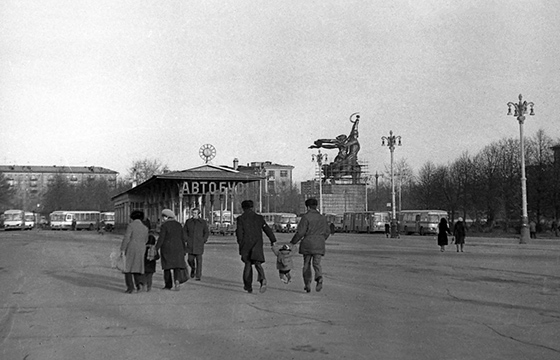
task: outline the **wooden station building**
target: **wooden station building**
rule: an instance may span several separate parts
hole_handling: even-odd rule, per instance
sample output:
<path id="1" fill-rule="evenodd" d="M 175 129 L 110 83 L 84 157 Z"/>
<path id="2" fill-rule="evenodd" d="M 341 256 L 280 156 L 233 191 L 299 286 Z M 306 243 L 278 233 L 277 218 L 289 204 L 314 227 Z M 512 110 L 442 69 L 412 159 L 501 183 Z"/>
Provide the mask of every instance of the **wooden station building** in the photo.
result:
<path id="1" fill-rule="evenodd" d="M 133 210 L 142 210 L 153 225 L 160 219 L 162 210 L 167 208 L 174 211 L 179 222 L 184 223 L 193 208 L 197 207 L 201 209 L 201 213 L 206 217 L 211 217 L 214 211 L 227 209 L 229 203 L 232 210 L 235 201 L 241 202 L 247 184 L 263 180 L 261 176 L 235 170 L 227 167 L 205 164 L 205 165 L 182 171 L 170 172 L 154 176 L 142 183 L 128 190 L 113 197 L 115 214 L 115 231 L 123 231 L 130 220 L 130 215 Z M 230 214 L 233 218 L 233 210 Z"/>

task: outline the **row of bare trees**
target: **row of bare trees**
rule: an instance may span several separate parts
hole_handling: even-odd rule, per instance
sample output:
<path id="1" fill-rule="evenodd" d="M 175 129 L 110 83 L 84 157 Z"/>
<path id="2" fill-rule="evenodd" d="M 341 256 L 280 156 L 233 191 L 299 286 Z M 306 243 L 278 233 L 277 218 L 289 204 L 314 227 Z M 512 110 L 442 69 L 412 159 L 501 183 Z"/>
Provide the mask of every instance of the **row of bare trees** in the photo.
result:
<path id="1" fill-rule="evenodd" d="M 457 159 L 447 164 L 437 165 L 432 161 L 425 162 L 415 177 L 405 159 L 396 162 L 396 188 L 402 200 L 401 209 L 446 209 L 454 220 L 460 216 L 467 219 L 471 219 L 479 226 L 491 229 L 497 226 L 507 229 L 519 227 L 521 215 L 521 186 L 520 147 L 519 140 L 505 138 L 487 146 L 474 155 L 466 151 Z M 546 135 L 543 130 L 539 130 L 533 137 L 526 139 L 525 146 L 528 208 L 529 218 L 543 226 L 548 222 L 560 216 L 559 193 L 560 189 L 558 175 L 555 171 L 554 156 L 552 146 L 559 143 Z M 388 181 L 383 182 L 380 190 L 370 189 L 373 208 L 381 209 L 386 202 L 390 202 L 390 186 Z M 386 174 L 384 179 L 390 178 Z"/>

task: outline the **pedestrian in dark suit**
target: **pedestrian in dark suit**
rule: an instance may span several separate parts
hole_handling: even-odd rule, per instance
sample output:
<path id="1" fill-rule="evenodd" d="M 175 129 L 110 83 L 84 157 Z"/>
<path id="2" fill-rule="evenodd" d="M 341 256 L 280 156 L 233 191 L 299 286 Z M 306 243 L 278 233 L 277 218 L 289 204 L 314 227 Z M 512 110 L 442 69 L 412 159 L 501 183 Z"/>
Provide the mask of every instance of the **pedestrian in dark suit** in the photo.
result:
<path id="1" fill-rule="evenodd" d="M 186 235 L 187 249 L 188 257 L 187 261 L 191 269 L 190 277 L 192 278 L 196 277 L 197 282 L 201 280 L 202 264 L 202 257 L 204 250 L 204 246 L 208 239 L 209 235 L 209 229 L 206 221 L 200 217 L 200 210 L 196 208 L 192 210 L 192 217 L 185 222 L 184 228 Z"/>
<path id="2" fill-rule="evenodd" d="M 321 291 L 323 284 L 323 277 L 321 264 L 321 260 L 325 253 L 325 243 L 330 234 L 328 219 L 317 210 L 318 201 L 314 198 L 310 198 L 305 201 L 308 211 L 302 216 L 295 233 L 290 243 L 294 245 L 301 241 L 299 248 L 299 253 L 303 255 L 304 262 L 303 269 L 304 291 L 311 292 L 311 284 L 313 277 L 312 266 L 315 272 L 316 291 Z"/>
<path id="3" fill-rule="evenodd" d="M 160 234 L 156 244 L 156 249 L 159 251 L 162 269 L 164 270 L 164 279 L 165 285 L 164 289 L 172 289 L 174 284 L 175 290 L 179 290 L 180 286 L 179 277 L 180 270 L 186 271 L 187 266 L 185 261 L 186 249 L 186 243 L 183 228 L 179 222 L 175 219 L 175 215 L 173 211 L 169 209 L 163 209 L 162 214 L 163 222 L 160 229 Z M 170 271 L 173 270 L 173 278 Z"/>
<path id="4" fill-rule="evenodd" d="M 461 251 L 462 253 L 464 248 L 466 233 L 466 228 L 464 224 L 463 219 L 462 217 L 459 217 L 454 227 L 453 234 L 455 238 L 455 243 L 457 248 L 457 252 Z"/>
<path id="5" fill-rule="evenodd" d="M 263 246 L 263 242 L 262 231 L 266 234 L 272 245 L 277 241 L 274 234 L 262 216 L 254 212 L 253 207 L 253 201 L 249 200 L 244 200 L 241 205 L 244 213 L 237 218 L 237 222 L 236 235 L 239 246 L 239 253 L 244 264 L 243 279 L 244 289 L 250 293 L 252 292 L 253 272 L 253 265 L 258 273 L 257 281 L 261 284 L 260 293 L 266 291 L 267 284 L 265 274 L 262 265 L 265 261 Z"/>

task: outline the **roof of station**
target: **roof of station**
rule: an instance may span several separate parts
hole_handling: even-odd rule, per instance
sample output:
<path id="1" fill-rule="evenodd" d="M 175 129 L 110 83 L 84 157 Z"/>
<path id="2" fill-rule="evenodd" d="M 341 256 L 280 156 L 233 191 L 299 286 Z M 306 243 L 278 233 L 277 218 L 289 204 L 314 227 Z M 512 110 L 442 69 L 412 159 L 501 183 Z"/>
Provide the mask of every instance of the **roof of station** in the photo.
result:
<path id="1" fill-rule="evenodd" d="M 227 167 L 208 164 L 206 164 L 201 166 L 185 170 L 169 172 L 162 174 L 155 175 L 141 184 L 113 197 L 114 198 L 126 193 L 132 193 L 141 192 L 152 184 L 158 181 L 213 181 L 232 181 L 244 183 L 258 181 L 264 179 L 264 177 L 245 172 L 241 172 Z"/>

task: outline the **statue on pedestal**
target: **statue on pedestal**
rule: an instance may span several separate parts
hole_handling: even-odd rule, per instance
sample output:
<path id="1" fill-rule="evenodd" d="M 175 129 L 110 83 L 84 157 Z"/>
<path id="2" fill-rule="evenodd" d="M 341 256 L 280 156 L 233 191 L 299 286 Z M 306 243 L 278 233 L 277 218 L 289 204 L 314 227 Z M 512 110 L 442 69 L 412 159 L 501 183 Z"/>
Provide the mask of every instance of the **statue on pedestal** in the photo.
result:
<path id="1" fill-rule="evenodd" d="M 350 116 L 350 120 L 353 124 L 350 134 L 347 136 L 343 134 L 339 135 L 334 139 L 318 139 L 309 148 L 315 148 L 338 149 L 338 153 L 333 162 L 323 165 L 323 171 L 325 175 L 325 179 L 339 180 L 346 176 L 350 176 L 353 184 L 359 183 L 361 172 L 361 168 L 358 163 L 357 154 L 360 149 L 360 145 L 358 141 L 358 128 L 360 116 L 355 113 Z"/>

